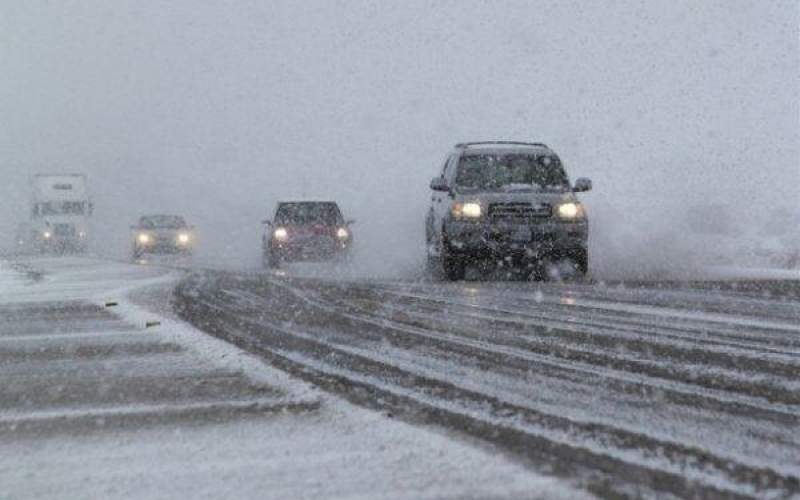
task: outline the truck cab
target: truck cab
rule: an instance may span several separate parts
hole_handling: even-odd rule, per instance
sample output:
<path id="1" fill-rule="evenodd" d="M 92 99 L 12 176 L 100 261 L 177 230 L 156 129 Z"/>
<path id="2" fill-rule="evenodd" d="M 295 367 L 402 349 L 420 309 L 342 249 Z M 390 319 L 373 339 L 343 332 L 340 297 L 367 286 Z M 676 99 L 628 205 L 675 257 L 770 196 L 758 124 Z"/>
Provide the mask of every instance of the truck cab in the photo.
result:
<path id="1" fill-rule="evenodd" d="M 90 229 L 90 220 L 93 210 L 93 206 L 88 194 L 86 175 L 80 174 L 38 174 L 32 180 L 32 202 L 27 245 L 42 253 L 85 252 L 88 248 Z"/>

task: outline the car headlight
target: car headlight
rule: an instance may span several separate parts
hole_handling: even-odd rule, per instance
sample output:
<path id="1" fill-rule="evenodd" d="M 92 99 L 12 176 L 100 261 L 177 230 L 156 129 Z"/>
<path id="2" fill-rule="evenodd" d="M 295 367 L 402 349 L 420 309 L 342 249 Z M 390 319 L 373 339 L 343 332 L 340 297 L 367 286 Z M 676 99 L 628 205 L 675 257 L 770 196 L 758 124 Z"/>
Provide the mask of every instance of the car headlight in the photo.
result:
<path id="1" fill-rule="evenodd" d="M 556 213 L 560 218 L 568 220 L 577 220 L 585 218 L 585 211 L 581 203 L 574 202 L 569 202 L 560 204 L 556 208 Z"/>
<path id="2" fill-rule="evenodd" d="M 273 233 L 273 237 L 275 240 L 282 241 L 286 241 L 288 238 L 288 231 L 284 228 L 276 228 Z"/>
<path id="3" fill-rule="evenodd" d="M 48 231 L 44 231 L 43 233 L 43 237 L 46 239 L 50 239 L 52 237 L 52 233 Z"/>
<path id="4" fill-rule="evenodd" d="M 349 232 L 346 228 L 339 228 L 336 233 L 337 238 L 344 240 L 350 237 Z"/>
<path id="5" fill-rule="evenodd" d="M 184 245 L 189 243 L 191 238 L 189 234 L 187 233 L 179 233 L 178 237 L 178 241 L 180 244 L 184 244 Z"/>
<path id="6" fill-rule="evenodd" d="M 454 203 L 452 209 L 453 216 L 458 219 L 462 218 L 471 219 L 476 219 L 481 217 L 482 213 L 482 208 L 480 204 L 475 202 L 468 202 L 466 203 Z"/>
<path id="7" fill-rule="evenodd" d="M 141 244 L 148 244 L 151 242 L 151 238 L 149 234 L 144 233 L 140 233 L 137 238 L 138 242 Z"/>

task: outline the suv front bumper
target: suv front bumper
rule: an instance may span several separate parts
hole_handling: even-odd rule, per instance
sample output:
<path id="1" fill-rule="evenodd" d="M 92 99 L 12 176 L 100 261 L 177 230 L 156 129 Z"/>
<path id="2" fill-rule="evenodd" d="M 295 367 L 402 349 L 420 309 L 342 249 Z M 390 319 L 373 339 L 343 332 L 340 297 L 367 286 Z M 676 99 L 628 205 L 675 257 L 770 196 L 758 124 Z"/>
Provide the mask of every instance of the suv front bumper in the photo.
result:
<path id="1" fill-rule="evenodd" d="M 572 222 L 551 221 L 521 224 L 517 223 L 471 222 L 450 220 L 445 225 L 445 239 L 448 253 L 473 258 L 487 258 L 504 259 L 508 257 L 517 258 L 542 259 L 546 257 L 586 253 L 588 241 L 588 221 Z"/>
<path id="2" fill-rule="evenodd" d="M 269 252 L 272 256 L 281 260 L 290 261 L 322 261 L 331 260 L 341 256 L 347 255 L 351 247 L 351 241 L 338 241 L 331 238 L 320 241 L 304 242 L 283 242 L 279 243 L 274 241 L 269 244 Z"/>

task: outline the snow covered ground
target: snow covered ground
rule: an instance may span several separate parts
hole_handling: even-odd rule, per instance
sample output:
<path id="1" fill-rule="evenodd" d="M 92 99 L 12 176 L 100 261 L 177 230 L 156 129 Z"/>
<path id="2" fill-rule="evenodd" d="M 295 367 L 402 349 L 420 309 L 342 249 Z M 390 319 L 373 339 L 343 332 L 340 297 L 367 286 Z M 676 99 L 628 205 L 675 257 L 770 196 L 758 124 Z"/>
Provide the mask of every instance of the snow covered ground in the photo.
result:
<path id="1" fill-rule="evenodd" d="M 441 498 L 575 498 L 587 495 L 562 481 L 538 475 L 494 449 L 459 440 L 445 432 L 414 427 L 377 412 L 362 410 L 304 384 L 223 342 L 213 339 L 170 316 L 165 303 L 170 288 L 181 275 L 175 271 L 81 258 L 61 258 L 0 262 L 0 395 L 0 498 L 346 498 L 350 499 Z"/>
<path id="2" fill-rule="evenodd" d="M 760 280 L 800 280 L 800 269 L 786 269 L 763 267 L 720 266 L 712 267 L 705 269 L 711 278 L 733 280 L 739 279 Z"/>

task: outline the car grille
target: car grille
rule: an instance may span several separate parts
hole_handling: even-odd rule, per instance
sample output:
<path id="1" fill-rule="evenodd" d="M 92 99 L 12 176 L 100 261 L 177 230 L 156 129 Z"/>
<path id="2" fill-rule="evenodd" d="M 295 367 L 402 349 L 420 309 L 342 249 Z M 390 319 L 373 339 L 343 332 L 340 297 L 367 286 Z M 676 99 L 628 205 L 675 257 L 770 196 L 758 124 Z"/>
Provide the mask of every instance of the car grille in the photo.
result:
<path id="1" fill-rule="evenodd" d="M 53 227 L 53 232 L 56 236 L 65 237 L 72 237 L 76 235 L 76 230 L 74 225 L 70 224 L 54 224 Z"/>
<path id="2" fill-rule="evenodd" d="M 499 220 L 527 221 L 532 219 L 545 218 L 550 217 L 552 210 L 550 205 L 546 204 L 542 204 L 534 206 L 530 203 L 496 203 L 489 205 L 488 214 L 489 218 L 494 221 Z"/>

